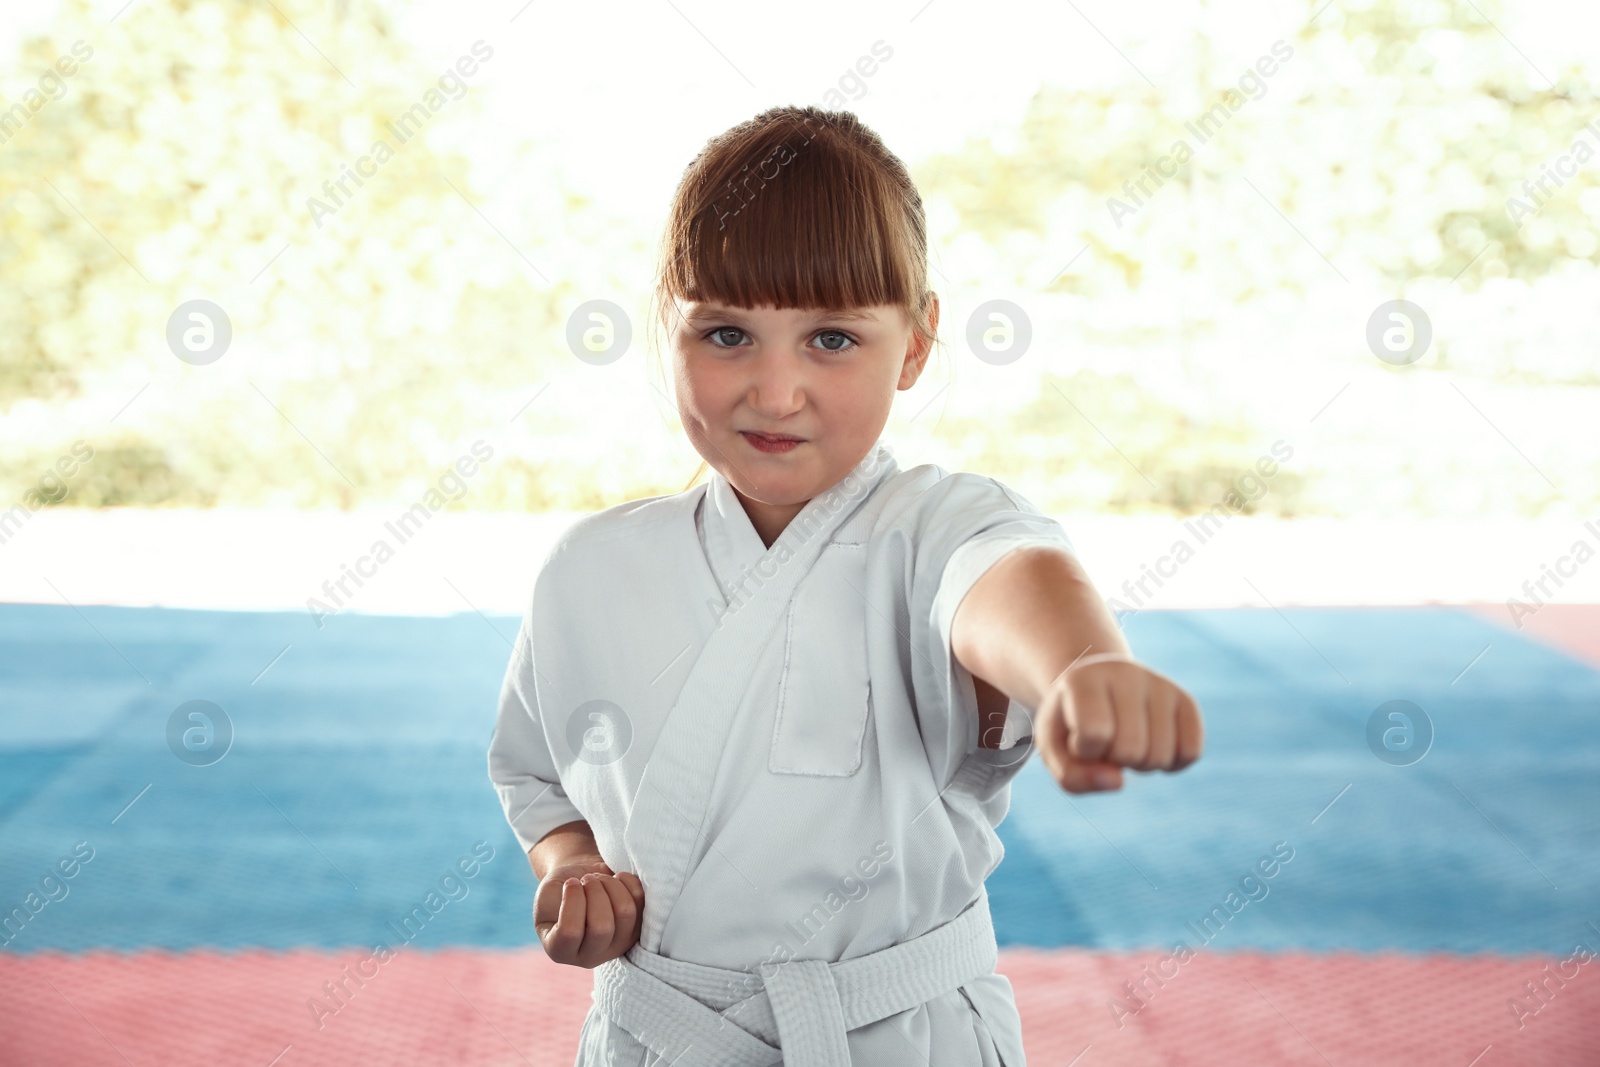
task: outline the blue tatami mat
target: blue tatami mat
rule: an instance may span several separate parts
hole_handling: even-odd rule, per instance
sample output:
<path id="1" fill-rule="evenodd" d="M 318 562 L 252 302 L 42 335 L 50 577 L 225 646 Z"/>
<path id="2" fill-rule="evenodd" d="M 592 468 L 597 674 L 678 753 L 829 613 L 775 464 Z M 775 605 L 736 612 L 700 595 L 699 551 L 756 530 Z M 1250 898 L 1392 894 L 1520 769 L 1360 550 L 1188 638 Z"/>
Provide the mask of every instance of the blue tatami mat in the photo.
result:
<path id="1" fill-rule="evenodd" d="M 1130 774 L 1118 794 L 1064 795 L 1036 759 L 1019 774 L 1002 834 L 1008 854 L 989 886 L 1001 945 L 1172 946 L 1233 892 L 1254 897 L 1215 934 L 1216 948 L 1552 952 L 1568 949 L 1574 923 L 1600 916 L 1600 671 L 1449 607 L 1144 612 L 1127 621 L 1127 636 L 1142 660 L 1190 688 L 1206 712 L 1207 755 L 1182 775 Z M 504 821 L 485 773 L 485 749 L 517 619 L 511 616 L 422 618 L 340 615 L 316 631 L 303 614 L 0 605 L 0 908 L 13 908 L 82 842 L 95 854 L 7 947 L 10 951 L 374 944 L 475 847 L 494 855 L 418 939 L 421 945 L 528 945 L 532 876 Z M 181 763 L 166 746 L 167 719 L 180 704 L 200 698 L 224 708 L 235 733 L 226 757 L 207 767 Z M 1411 767 L 1382 763 L 1367 746 L 1367 720 L 1379 705 L 1398 698 L 1417 704 L 1434 724 L 1432 750 Z M 1280 842 L 1294 854 L 1271 878 L 1240 884 Z"/>

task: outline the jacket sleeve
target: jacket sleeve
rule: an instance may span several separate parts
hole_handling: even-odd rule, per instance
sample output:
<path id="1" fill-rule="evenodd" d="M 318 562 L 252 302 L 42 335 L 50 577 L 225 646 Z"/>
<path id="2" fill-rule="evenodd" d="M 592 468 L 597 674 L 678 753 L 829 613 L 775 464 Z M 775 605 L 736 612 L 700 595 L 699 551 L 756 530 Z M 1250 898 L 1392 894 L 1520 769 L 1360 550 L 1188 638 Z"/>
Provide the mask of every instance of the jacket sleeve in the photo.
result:
<path id="1" fill-rule="evenodd" d="M 1074 551 L 1062 526 L 995 478 L 958 471 L 942 478 L 925 491 L 915 513 L 911 603 L 911 630 L 913 673 L 918 709 L 935 775 L 942 788 L 960 789 L 987 803 L 1020 769 L 1032 751 L 1031 711 L 1012 701 L 997 748 L 980 746 L 978 705 L 973 677 L 955 658 L 951 645 L 951 630 L 957 607 L 978 578 L 1009 552 L 1022 547 L 1044 544 Z M 1005 798 L 997 798 L 993 821 L 1003 818 Z"/>
<path id="2" fill-rule="evenodd" d="M 496 722 L 488 751 L 488 772 L 510 827 L 525 852 L 556 827 L 584 818 L 563 790 L 542 721 L 536 681 L 538 676 L 530 638 L 531 604 L 523 617 L 500 693 Z"/>

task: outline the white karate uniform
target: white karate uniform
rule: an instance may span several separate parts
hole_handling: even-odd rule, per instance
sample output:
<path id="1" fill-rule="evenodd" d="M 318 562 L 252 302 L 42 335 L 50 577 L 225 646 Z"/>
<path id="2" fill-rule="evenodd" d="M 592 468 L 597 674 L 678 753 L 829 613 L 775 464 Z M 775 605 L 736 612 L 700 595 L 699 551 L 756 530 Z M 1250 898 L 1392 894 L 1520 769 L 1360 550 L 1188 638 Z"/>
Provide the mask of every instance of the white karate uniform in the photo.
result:
<path id="1" fill-rule="evenodd" d="M 1012 701 L 1000 748 L 981 747 L 973 678 L 950 653 L 952 614 L 972 583 L 1006 552 L 1031 543 L 1073 548 L 1061 526 L 995 479 L 923 465 L 902 472 L 881 440 L 849 476 L 808 503 L 768 549 L 721 473 L 682 493 L 628 502 L 578 520 L 552 549 L 539 574 L 504 682 L 487 765 L 508 820 L 524 850 L 557 825 L 585 819 L 608 866 L 639 875 L 646 896 L 640 941 L 625 957 L 595 968 L 595 1001 L 583 1025 L 577 1065 L 729 1064 L 1024 1067 L 1020 1027 L 1009 980 L 993 972 L 994 940 L 983 883 L 1004 854 L 994 829 L 1008 810 L 1010 781 L 1033 749 L 1028 712 Z"/>

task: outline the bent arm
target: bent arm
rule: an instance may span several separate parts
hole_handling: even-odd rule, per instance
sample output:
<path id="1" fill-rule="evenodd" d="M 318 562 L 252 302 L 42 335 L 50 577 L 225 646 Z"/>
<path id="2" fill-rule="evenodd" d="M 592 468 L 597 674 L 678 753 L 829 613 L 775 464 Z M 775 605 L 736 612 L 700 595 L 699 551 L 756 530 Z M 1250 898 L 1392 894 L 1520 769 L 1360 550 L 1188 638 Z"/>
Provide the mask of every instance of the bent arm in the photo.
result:
<path id="1" fill-rule="evenodd" d="M 1037 709 L 1049 684 L 1080 657 L 1105 652 L 1132 653 L 1113 616 L 1073 553 L 1065 549 L 1042 545 L 1019 548 L 1002 557 L 975 581 L 957 608 L 951 624 L 951 649 L 958 662 L 975 676 L 1030 709 Z"/>
<path id="2" fill-rule="evenodd" d="M 529 860 L 536 878 L 542 883 L 548 871 L 578 862 L 595 861 L 603 862 L 590 826 L 586 821 L 580 820 L 558 826 L 548 833 L 529 849 Z"/>

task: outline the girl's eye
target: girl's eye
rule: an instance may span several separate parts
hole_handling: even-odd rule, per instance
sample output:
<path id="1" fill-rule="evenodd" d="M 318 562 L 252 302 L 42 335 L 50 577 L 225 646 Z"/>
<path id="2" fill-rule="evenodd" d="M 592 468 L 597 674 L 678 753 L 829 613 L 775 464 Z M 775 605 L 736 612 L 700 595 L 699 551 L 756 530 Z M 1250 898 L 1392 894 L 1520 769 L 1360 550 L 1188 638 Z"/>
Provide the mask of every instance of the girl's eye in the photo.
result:
<path id="1" fill-rule="evenodd" d="M 706 339 L 711 340 L 715 347 L 736 347 L 736 344 L 724 344 L 718 339 L 719 335 L 730 333 L 738 335 L 742 335 L 743 331 L 734 327 L 720 327 L 712 330 L 706 335 Z"/>
<path id="2" fill-rule="evenodd" d="M 838 338 L 841 343 L 836 347 L 832 347 L 825 343 L 822 346 L 825 351 L 834 352 L 846 351 L 848 347 L 853 346 L 857 343 L 848 335 L 840 331 L 832 330 L 824 330 L 817 335 L 818 339 L 830 337 Z"/>
<path id="3" fill-rule="evenodd" d="M 739 346 L 739 339 L 745 336 L 745 331 L 736 327 L 719 327 L 711 330 L 703 336 L 715 347 L 731 348 Z M 815 335 L 816 339 L 832 338 L 837 340 L 831 343 L 825 339 L 821 341 L 820 346 L 824 351 L 836 353 L 846 351 L 858 343 L 850 336 L 842 331 L 832 330 L 824 330 Z M 734 336 L 730 341 L 729 334 Z"/>

